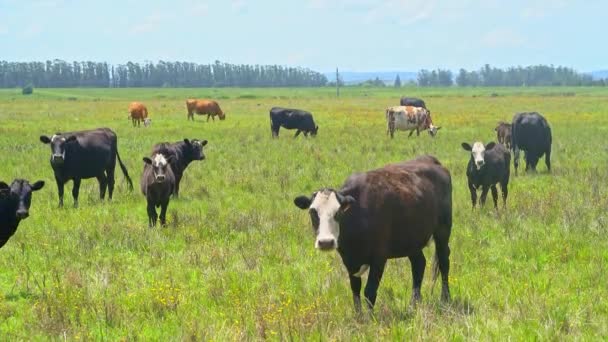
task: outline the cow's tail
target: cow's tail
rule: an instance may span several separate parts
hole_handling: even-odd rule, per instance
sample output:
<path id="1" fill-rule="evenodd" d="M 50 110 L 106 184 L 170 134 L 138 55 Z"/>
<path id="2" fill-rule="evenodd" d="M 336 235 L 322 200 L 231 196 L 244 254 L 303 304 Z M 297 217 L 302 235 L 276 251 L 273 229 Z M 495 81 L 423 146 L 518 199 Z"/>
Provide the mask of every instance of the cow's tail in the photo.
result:
<path id="1" fill-rule="evenodd" d="M 128 183 L 129 189 L 131 192 L 133 189 L 133 184 L 131 179 L 125 166 L 121 160 L 117 149 L 116 154 L 117 158 L 121 169 L 123 173 L 126 178 Z"/>

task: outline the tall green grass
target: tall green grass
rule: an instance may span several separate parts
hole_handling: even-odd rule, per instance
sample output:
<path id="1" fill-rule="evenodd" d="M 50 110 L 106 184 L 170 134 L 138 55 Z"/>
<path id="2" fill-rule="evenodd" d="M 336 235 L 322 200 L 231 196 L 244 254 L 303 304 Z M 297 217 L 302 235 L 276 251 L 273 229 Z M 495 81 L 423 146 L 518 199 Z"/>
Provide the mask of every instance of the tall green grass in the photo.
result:
<path id="1" fill-rule="evenodd" d="M 45 188 L 34 194 L 29 217 L 0 252 L 0 336 L 4 339 L 94 339 L 197 340 L 308 339 L 314 340 L 445 339 L 573 339 L 596 340 L 608 337 L 608 309 L 606 279 L 608 260 L 608 183 L 606 137 L 608 130 L 608 90 L 597 88 L 403 89 L 346 88 L 336 100 L 334 89 L 38 89 L 26 98 L 16 90 L 0 90 L 0 179 L 9 181 L 17 177 L 47 181 Z M 446 307 L 439 303 L 439 288 L 432 289 L 428 271 L 423 284 L 423 304 L 413 311 L 408 308 L 411 291 L 410 263 L 405 259 L 390 260 L 381 284 L 374 316 L 357 319 L 354 313 L 347 275 L 337 254 L 316 252 L 308 216 L 293 205 L 293 198 L 325 186 L 339 187 L 348 175 L 428 153 L 437 156 L 453 175 L 454 224 L 451 242 L 451 288 L 454 302 Z M 192 163 L 185 174 L 179 199 L 170 202 L 167 228 L 148 229 L 144 197 L 137 191 L 130 193 L 119 169 L 114 201 L 101 203 L 99 199 L 96 179 L 82 181 L 79 209 L 72 209 L 71 182 L 66 189 L 65 209 L 57 209 L 57 192 L 49 162 L 50 149 L 38 141 L 41 134 L 108 126 L 117 132 L 120 155 L 136 183 L 154 143 L 192 138 L 209 139 L 205 161 Z M 507 210 L 495 213 L 491 207 L 471 211 L 465 169 L 469 156 L 459 145 L 464 142 L 495 140 L 493 128 L 500 119 L 509 121 L 515 111 L 536 110 L 545 115 L 553 129 L 553 173 L 548 175 L 541 161 L 538 175 L 512 175 Z M 425 133 L 409 139 L 402 131 L 392 140 L 387 137 L 383 110 L 404 94 L 423 96 L 441 130 L 435 140 Z M 273 106 L 287 106 L 311 110 L 320 128 L 317 139 L 292 138 L 294 132 L 282 130 L 280 138 L 272 141 L 268 111 Z M 208 122 L 198 115 L 193 123 L 186 120 L 185 98 L 214 97 L 228 114 L 225 121 Z M 125 110 L 133 99 L 146 102 L 154 124 L 149 128 L 133 128 Z M 430 263 L 432 248 L 424 250 Z"/>

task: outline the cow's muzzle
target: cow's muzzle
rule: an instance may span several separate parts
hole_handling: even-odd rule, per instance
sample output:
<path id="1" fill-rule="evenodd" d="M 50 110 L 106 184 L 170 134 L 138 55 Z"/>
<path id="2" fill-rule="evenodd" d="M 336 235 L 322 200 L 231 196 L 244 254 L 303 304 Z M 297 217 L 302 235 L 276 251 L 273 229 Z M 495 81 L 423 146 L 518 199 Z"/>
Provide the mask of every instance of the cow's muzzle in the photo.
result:
<path id="1" fill-rule="evenodd" d="M 316 242 L 316 248 L 322 251 L 329 251 L 333 250 L 337 248 L 337 244 L 335 239 L 331 238 L 329 239 L 318 239 Z"/>
<path id="2" fill-rule="evenodd" d="M 165 175 L 156 175 L 155 179 L 157 181 L 155 182 L 161 183 L 165 181 Z"/>
<path id="3" fill-rule="evenodd" d="M 21 220 L 27 218 L 29 216 L 29 212 L 26 210 L 18 210 L 16 213 L 16 217 Z"/>
<path id="4" fill-rule="evenodd" d="M 64 158 L 63 154 L 53 154 L 52 157 L 52 162 L 55 163 L 62 163 L 64 162 Z"/>

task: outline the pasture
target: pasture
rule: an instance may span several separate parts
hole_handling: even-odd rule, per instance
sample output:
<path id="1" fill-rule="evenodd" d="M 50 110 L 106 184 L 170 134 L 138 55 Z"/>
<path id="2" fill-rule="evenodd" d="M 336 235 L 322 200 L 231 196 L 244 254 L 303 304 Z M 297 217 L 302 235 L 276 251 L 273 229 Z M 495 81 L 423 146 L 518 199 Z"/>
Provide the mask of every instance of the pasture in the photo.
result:
<path id="1" fill-rule="evenodd" d="M 346 88 L 337 100 L 334 88 L 310 89 L 35 89 L 32 96 L 22 96 L 19 90 L 0 90 L 0 179 L 9 182 L 15 177 L 46 181 L 45 187 L 33 195 L 30 215 L 0 252 L 0 335 L 3 339 L 206 340 L 416 340 L 573 339 L 594 340 L 608 337 L 608 164 L 608 90 L 601 88 L 467 89 L 403 89 Z M 412 158 L 422 154 L 434 154 L 451 172 L 453 185 L 453 219 L 450 280 L 453 303 L 441 305 L 439 281 L 433 290 L 430 268 L 434 247 L 425 248 L 428 264 L 422 288 L 423 303 L 414 310 L 408 308 L 411 291 L 410 263 L 407 259 L 389 260 L 379 289 L 374 316 L 355 317 L 347 275 L 338 254 L 316 251 L 309 216 L 294 206 L 293 198 L 325 186 L 339 187 L 349 174 Z M 469 154 L 461 148 L 461 142 L 496 141 L 494 128 L 499 120 L 511 121 L 514 111 L 537 110 L 546 117 L 553 131 L 552 174 L 547 174 L 543 159 L 538 165 L 539 174 L 512 174 L 506 211 L 493 212 L 490 195 L 485 209 L 472 211 L 465 173 Z M 128 192 L 125 179 L 117 167 L 114 202 L 99 202 L 96 179 L 82 181 L 79 209 L 72 208 L 71 182 L 66 185 L 65 208 L 57 209 L 57 190 L 49 162 L 50 150 L 38 140 L 42 134 L 109 126 L 117 133 L 119 153 L 136 185 L 134 192 Z M 185 172 L 179 198 L 169 203 L 168 227 L 149 229 L 144 196 L 137 189 L 144 162 L 154 143 L 185 138 L 207 139 L 206 160 L 193 162 Z M 422 97 L 432 112 L 434 123 L 443 127 L 434 140 L 424 131 L 418 138 L 399 131 L 392 140 L 387 136 L 384 110 L 405 95 Z M 280 138 L 272 141 L 268 111 L 273 105 L 311 110 L 320 129 L 317 138 L 292 138 L 295 131 L 280 130 Z M 195 116 L 195 122 L 186 121 L 186 98 L 215 98 L 226 113 L 226 121 L 205 122 L 207 117 Z M 145 102 L 152 118 L 151 128 L 133 128 L 126 115 L 129 101 Z"/>

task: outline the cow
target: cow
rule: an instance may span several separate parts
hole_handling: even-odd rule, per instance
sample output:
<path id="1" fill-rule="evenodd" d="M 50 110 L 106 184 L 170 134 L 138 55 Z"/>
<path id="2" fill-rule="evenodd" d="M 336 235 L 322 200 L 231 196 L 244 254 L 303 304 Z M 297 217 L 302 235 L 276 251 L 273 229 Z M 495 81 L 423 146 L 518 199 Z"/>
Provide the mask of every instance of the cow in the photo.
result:
<path id="1" fill-rule="evenodd" d="M 45 183 L 44 181 L 38 181 L 32 184 L 23 179 L 15 179 L 10 186 L 6 183 L 0 180 L 0 248 L 2 248 L 13 235 L 16 231 L 20 221 L 26 219 L 29 215 L 29 209 L 31 204 L 32 192 L 42 189 Z"/>
<path id="2" fill-rule="evenodd" d="M 524 156 L 526 164 L 525 171 L 536 171 L 536 167 L 539 159 L 545 154 L 545 163 L 549 172 L 551 171 L 551 165 L 550 161 L 552 138 L 551 129 L 546 119 L 540 114 L 536 112 L 525 112 L 515 114 L 512 121 L 511 147 L 514 152 L 514 164 L 516 175 L 518 170 L 520 150 L 524 150 Z"/>
<path id="3" fill-rule="evenodd" d="M 134 127 L 137 125 L 138 128 L 140 125 L 140 121 L 144 121 L 144 127 L 148 127 L 152 121 L 148 116 L 148 112 L 147 108 L 143 103 L 137 102 L 132 102 L 128 108 L 129 113 L 129 117 L 132 121 Z"/>
<path id="4" fill-rule="evenodd" d="M 159 217 L 161 225 L 165 227 L 166 221 L 166 213 L 168 205 L 176 183 L 174 173 L 169 165 L 173 157 L 166 158 L 162 153 L 154 153 L 152 158 L 144 157 L 143 160 L 145 164 L 141 180 L 141 190 L 147 201 L 147 210 L 149 222 L 149 227 L 154 227 Z M 160 216 L 157 215 L 156 208 L 160 206 L 161 208 Z"/>
<path id="5" fill-rule="evenodd" d="M 485 204 L 488 190 L 491 189 L 495 209 L 497 210 L 498 194 L 496 184 L 500 184 L 503 202 L 503 208 L 505 208 L 508 194 L 508 186 L 510 174 L 510 151 L 502 144 L 495 144 L 493 141 L 485 145 L 480 142 L 475 142 L 473 146 L 463 141 L 462 146 L 464 150 L 472 152 L 467 166 L 466 173 L 471 197 L 472 207 L 474 210 L 477 200 L 477 190 L 481 187 L 482 191 L 480 199 L 480 205 L 482 208 Z"/>
<path id="6" fill-rule="evenodd" d="M 395 130 L 411 131 L 408 137 L 411 137 L 415 129 L 418 137 L 421 129 L 428 130 L 431 137 L 435 137 L 441 126 L 435 126 L 432 121 L 431 115 L 429 111 L 421 107 L 405 106 L 394 106 L 386 109 L 385 114 L 387 122 L 387 135 L 390 134 L 393 139 Z"/>
<path id="7" fill-rule="evenodd" d="M 497 138 L 498 142 L 506 146 L 507 149 L 510 149 L 511 143 L 511 132 L 512 128 L 511 124 L 501 121 L 500 121 L 495 129 L 496 135 L 497 133 Z"/>
<path id="8" fill-rule="evenodd" d="M 190 140 L 186 138 L 184 140 L 174 143 L 165 142 L 157 144 L 153 147 L 152 154 L 161 153 L 169 160 L 175 179 L 175 185 L 173 193 L 175 197 L 179 197 L 179 186 L 185 170 L 191 162 L 197 160 L 197 161 L 204 160 L 205 156 L 203 152 L 203 147 L 207 145 L 208 141 L 195 139 Z"/>
<path id="9" fill-rule="evenodd" d="M 424 101 L 421 99 L 413 97 L 401 97 L 400 101 L 400 105 L 403 106 L 407 106 L 420 107 L 426 109 L 427 109 Z"/>
<path id="10" fill-rule="evenodd" d="M 104 199 L 107 186 L 110 201 L 112 199 L 115 181 L 115 168 L 117 159 L 131 191 L 133 187 L 132 181 L 125 166 L 120 159 L 117 147 L 117 135 L 107 127 L 91 130 L 57 133 L 51 137 L 44 135 L 40 136 L 40 142 L 50 145 L 51 153 L 50 163 L 53 170 L 58 189 L 59 201 L 59 207 L 63 207 L 64 185 L 70 180 L 74 181 L 72 192 L 74 200 L 74 207 L 78 208 L 78 199 L 81 180 L 96 177 L 99 183 L 100 199 Z"/>
<path id="11" fill-rule="evenodd" d="M 370 311 L 375 304 L 377 292 L 387 260 L 394 258 L 409 257 L 412 268 L 413 283 L 412 306 L 421 300 L 421 285 L 426 264 L 423 249 L 433 237 L 435 242 L 434 279 L 441 270 L 442 282 L 441 300 L 449 301 L 450 297 L 448 281 L 450 248 L 448 244 L 452 225 L 452 189 L 450 173 L 434 156 L 423 156 L 409 161 L 388 165 L 379 169 L 351 175 L 339 190 L 324 188 L 315 192 L 310 196 L 297 196 L 293 202 L 298 208 L 309 211 L 315 238 L 314 247 L 321 251 L 337 250 L 348 273 L 356 312 L 361 312 L 361 276 L 370 270 L 364 293 Z"/>
<path id="12" fill-rule="evenodd" d="M 223 112 L 217 102 L 212 100 L 192 99 L 187 99 L 186 103 L 188 114 L 188 119 L 194 120 L 194 113 L 202 115 L 207 115 L 207 123 L 211 117 L 214 122 L 214 118 L 217 114 L 220 120 L 225 120 L 226 113 Z"/>
<path id="13" fill-rule="evenodd" d="M 277 138 L 279 135 L 280 126 L 286 129 L 297 129 L 294 138 L 298 136 L 303 131 L 306 138 L 310 134 L 313 138 L 318 134 L 318 127 L 315 123 L 311 113 L 303 110 L 278 107 L 273 107 L 270 111 L 271 130 L 273 138 Z"/>

